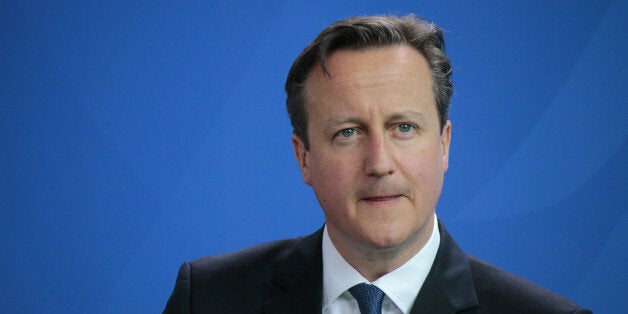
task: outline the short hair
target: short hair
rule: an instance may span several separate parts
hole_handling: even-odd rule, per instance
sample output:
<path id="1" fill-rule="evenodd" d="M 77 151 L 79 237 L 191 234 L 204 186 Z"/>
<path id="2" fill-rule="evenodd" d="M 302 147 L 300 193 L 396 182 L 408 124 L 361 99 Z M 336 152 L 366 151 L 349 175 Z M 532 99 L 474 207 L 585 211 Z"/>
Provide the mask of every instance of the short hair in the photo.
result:
<path id="1" fill-rule="evenodd" d="M 333 52 L 339 50 L 364 50 L 370 48 L 406 45 L 418 51 L 427 61 L 430 70 L 433 83 L 432 89 L 436 104 L 441 128 L 441 132 L 448 119 L 450 102 L 450 98 L 453 92 L 453 85 L 451 80 L 452 70 L 451 64 L 445 53 L 445 45 L 442 29 L 434 24 L 413 15 L 402 16 L 381 15 L 375 16 L 354 17 L 338 21 L 326 28 L 304 49 L 291 66 L 285 85 L 285 90 L 287 94 L 286 105 L 293 131 L 304 143 L 305 149 L 309 151 L 309 141 L 307 132 L 308 124 L 308 110 L 306 102 L 306 81 L 311 69 L 317 64 L 321 65 L 325 75 L 329 75 L 326 65 L 326 58 Z"/>

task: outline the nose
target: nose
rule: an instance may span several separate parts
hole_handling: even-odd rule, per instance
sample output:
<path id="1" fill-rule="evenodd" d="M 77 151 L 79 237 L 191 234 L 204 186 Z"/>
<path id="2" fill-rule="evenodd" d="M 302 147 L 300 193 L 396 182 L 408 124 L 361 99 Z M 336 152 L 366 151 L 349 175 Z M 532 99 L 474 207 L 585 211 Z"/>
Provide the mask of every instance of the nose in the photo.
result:
<path id="1" fill-rule="evenodd" d="M 384 136 L 374 136 L 374 135 L 369 138 L 368 143 L 365 147 L 364 156 L 364 171 L 369 176 L 380 177 L 392 174 L 395 172 L 396 168 L 395 160 L 393 157 L 393 153 L 392 148 L 386 140 Z"/>

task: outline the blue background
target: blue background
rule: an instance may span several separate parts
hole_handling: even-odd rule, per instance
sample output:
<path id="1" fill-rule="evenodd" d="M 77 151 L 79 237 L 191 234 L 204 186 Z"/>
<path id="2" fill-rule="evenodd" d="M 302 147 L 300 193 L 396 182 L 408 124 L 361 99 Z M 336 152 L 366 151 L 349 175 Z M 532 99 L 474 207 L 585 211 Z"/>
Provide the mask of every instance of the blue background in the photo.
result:
<path id="1" fill-rule="evenodd" d="M 627 261 L 628 95 L 628 4 L 624 1 L 489 1 L 478 3 L 462 1 L 359 1 L 344 4 L 337 1 L 78 1 L 74 2 L 0 1 L 0 283 L 0 310 L 6 313 L 160 313 L 171 291 L 181 261 L 227 252 L 265 241 L 308 234 L 323 225 L 323 216 L 310 188 L 302 183 L 290 142 L 291 129 L 285 112 L 283 83 L 291 62 L 319 31 L 333 21 L 353 15 L 417 13 L 443 27 L 454 68 L 455 95 L 452 100 L 453 142 L 444 191 L 436 212 L 466 251 L 557 291 L 600 313 L 621 313 L 628 307 Z"/>

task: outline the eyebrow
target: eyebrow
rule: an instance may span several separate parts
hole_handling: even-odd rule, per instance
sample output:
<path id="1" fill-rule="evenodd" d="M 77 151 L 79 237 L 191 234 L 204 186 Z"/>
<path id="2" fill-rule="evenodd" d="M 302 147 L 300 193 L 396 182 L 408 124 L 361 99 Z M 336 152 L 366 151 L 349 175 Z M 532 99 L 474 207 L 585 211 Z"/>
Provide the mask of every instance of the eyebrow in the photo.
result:
<path id="1" fill-rule="evenodd" d="M 341 119 L 331 118 L 324 121 L 324 125 L 329 126 L 346 124 L 351 123 L 357 124 L 361 124 L 363 123 L 363 119 L 356 117 L 349 117 L 347 118 Z"/>
<path id="2" fill-rule="evenodd" d="M 414 111 L 406 111 L 408 112 L 396 113 L 391 115 L 387 117 L 387 121 L 393 121 L 409 119 L 414 120 L 420 122 L 424 122 L 425 120 L 425 116 L 421 113 Z"/>
<path id="3" fill-rule="evenodd" d="M 419 122 L 425 122 L 425 116 L 419 112 L 413 111 L 406 111 L 408 112 L 394 113 L 386 117 L 386 121 L 394 121 L 410 119 Z M 334 118 L 331 118 L 324 121 L 324 126 L 330 127 L 336 125 L 348 124 L 351 123 L 360 125 L 365 124 L 364 119 L 357 117 L 349 117 L 345 118 L 338 119 Z"/>

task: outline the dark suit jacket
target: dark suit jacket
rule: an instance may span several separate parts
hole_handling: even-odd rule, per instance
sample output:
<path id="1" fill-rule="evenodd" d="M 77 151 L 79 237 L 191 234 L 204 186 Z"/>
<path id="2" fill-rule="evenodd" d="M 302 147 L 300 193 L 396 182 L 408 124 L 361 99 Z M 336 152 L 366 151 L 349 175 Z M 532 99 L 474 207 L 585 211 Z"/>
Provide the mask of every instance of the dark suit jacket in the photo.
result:
<path id="1" fill-rule="evenodd" d="M 163 313 L 316 313 L 321 314 L 322 290 L 322 229 L 309 236 L 264 244 L 231 254 L 202 258 L 190 263 L 184 263 L 180 269 L 174 290 Z M 440 222 L 441 241 L 434 263 L 410 313 L 590 313 L 564 297 L 532 283 L 522 278 L 499 269 L 464 253 L 457 245 Z"/>

